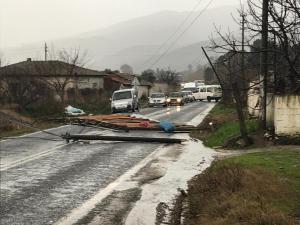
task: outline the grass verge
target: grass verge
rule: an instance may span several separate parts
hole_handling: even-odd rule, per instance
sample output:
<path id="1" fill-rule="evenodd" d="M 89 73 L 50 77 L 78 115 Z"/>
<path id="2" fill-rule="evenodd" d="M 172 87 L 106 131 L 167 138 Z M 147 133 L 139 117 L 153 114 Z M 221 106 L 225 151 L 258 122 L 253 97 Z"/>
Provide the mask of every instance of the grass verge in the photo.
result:
<path id="1" fill-rule="evenodd" d="M 199 128 L 191 133 L 191 137 L 196 138 L 202 140 L 205 145 L 209 147 L 217 147 L 224 146 L 226 142 L 232 138 L 239 136 L 240 133 L 239 128 L 239 123 L 237 117 L 236 109 L 232 106 L 226 106 L 222 103 L 218 103 L 211 111 L 199 126 Z M 253 120 L 247 119 L 246 124 L 248 131 L 250 134 L 258 130 L 259 125 L 257 120 Z M 210 123 L 214 124 L 211 127 Z"/>
<path id="2" fill-rule="evenodd" d="M 292 225 L 299 224 L 300 212 L 300 150 L 286 150 L 284 151 L 272 151 L 248 154 L 216 162 L 202 174 L 196 176 L 189 182 L 188 187 L 187 208 L 185 214 L 185 225 L 199 224 L 208 225 L 248 225 L 256 224 L 267 225 Z"/>

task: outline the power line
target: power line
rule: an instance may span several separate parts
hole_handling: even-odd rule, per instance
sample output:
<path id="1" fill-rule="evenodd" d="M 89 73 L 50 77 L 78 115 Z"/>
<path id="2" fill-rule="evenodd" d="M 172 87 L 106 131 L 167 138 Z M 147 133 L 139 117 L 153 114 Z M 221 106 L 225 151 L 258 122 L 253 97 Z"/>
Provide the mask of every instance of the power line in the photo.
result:
<path id="1" fill-rule="evenodd" d="M 1 117 L 4 117 L 4 119 L 13 123 L 18 124 L 22 126 L 28 127 L 35 130 L 45 133 L 49 135 L 55 136 L 61 138 L 62 138 L 61 135 L 56 134 L 48 131 L 43 130 L 33 126 L 30 124 L 24 121 L 13 118 L 7 114 L 2 112 L 0 112 Z"/>
<path id="2" fill-rule="evenodd" d="M 180 32 L 180 34 L 164 53 L 159 56 L 150 67 L 151 70 L 153 67 L 154 66 L 169 52 L 178 41 L 189 29 L 199 18 L 207 9 L 213 1 L 214 0 L 210 0 L 208 3 L 199 13 L 189 25 L 190 26 L 186 27 L 186 30 L 185 28 L 181 34 Z"/>
<path id="3" fill-rule="evenodd" d="M 153 59 L 167 43 L 179 32 L 181 28 L 188 20 L 196 10 L 202 1 L 203 0 L 201 0 L 196 3 L 196 4 L 187 16 L 178 26 L 174 32 L 162 43 L 152 56 L 145 61 L 141 66 L 143 66 Z"/>

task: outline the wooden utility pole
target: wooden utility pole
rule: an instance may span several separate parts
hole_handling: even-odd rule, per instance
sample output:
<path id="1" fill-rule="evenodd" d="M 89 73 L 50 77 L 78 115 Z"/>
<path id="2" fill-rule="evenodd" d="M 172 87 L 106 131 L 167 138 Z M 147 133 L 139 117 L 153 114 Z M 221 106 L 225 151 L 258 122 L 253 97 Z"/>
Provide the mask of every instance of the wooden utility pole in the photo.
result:
<path id="1" fill-rule="evenodd" d="M 277 90 L 277 82 L 278 84 L 277 79 L 277 54 L 276 50 L 277 46 L 276 35 L 274 32 L 274 53 L 273 58 L 274 58 L 273 62 L 274 70 L 273 74 L 274 78 L 274 90 L 273 88 L 274 94 Z"/>
<path id="2" fill-rule="evenodd" d="M 241 64 L 242 80 L 242 89 L 245 90 L 246 90 L 246 83 L 245 66 L 245 20 L 246 14 L 242 12 L 241 15 L 242 19 L 241 24 L 242 22 L 242 60 Z M 243 99 L 243 106 L 247 99 L 247 94 L 244 94 Z"/>
<path id="3" fill-rule="evenodd" d="M 47 61 L 47 57 L 48 51 L 47 43 L 45 42 L 44 48 L 45 56 L 45 61 Z"/>
<path id="4" fill-rule="evenodd" d="M 261 41 L 261 62 L 260 69 L 261 75 L 263 78 L 263 113 L 262 117 L 263 127 L 266 131 L 267 127 L 267 96 L 268 66 L 268 12 L 269 0 L 263 0 L 262 11 L 262 20 Z"/>
<path id="5" fill-rule="evenodd" d="M 225 91 L 225 88 L 222 82 L 221 81 L 221 80 L 215 68 L 207 54 L 204 48 L 205 47 L 201 47 L 203 52 L 204 52 L 205 55 L 210 65 L 213 70 L 220 85 L 223 91 L 224 89 Z"/>

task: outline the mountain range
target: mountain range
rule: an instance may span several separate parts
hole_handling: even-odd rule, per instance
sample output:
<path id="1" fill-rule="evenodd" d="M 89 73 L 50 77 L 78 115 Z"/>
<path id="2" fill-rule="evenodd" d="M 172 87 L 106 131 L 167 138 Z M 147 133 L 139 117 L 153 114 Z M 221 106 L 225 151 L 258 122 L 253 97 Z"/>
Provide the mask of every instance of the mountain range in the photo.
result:
<path id="1" fill-rule="evenodd" d="M 73 48 L 80 48 L 81 51 L 87 51 L 88 59 L 90 59 L 89 67 L 100 70 L 108 68 L 113 69 L 119 69 L 122 64 L 128 64 L 132 66 L 135 73 L 139 73 L 144 70 L 150 68 L 171 68 L 180 71 L 185 70 L 190 63 L 195 66 L 206 63 L 201 50 L 201 46 L 205 46 L 209 44 L 208 40 L 215 30 L 215 25 L 224 29 L 237 30 L 238 28 L 234 21 L 231 14 L 236 12 L 237 6 L 225 6 L 225 7 L 209 9 L 204 12 L 194 24 L 192 20 L 202 12 L 185 12 L 163 11 L 150 15 L 133 19 L 119 23 L 103 29 L 100 29 L 67 38 L 53 40 L 47 43 L 50 51 Z M 27 58 L 39 59 L 43 59 L 43 47 L 44 43 L 33 43 L 21 47 L 2 49 L 5 57 L 11 63 L 24 60 Z M 178 29 L 179 25 L 186 21 L 186 23 Z"/>

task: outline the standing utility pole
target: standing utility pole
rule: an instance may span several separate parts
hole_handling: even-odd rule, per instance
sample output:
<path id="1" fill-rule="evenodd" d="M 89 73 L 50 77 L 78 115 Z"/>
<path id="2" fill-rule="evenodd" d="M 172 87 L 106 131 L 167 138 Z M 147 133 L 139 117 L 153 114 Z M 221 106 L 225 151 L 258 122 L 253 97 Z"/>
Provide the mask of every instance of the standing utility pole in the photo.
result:
<path id="1" fill-rule="evenodd" d="M 48 49 L 46 41 L 45 43 L 44 49 L 45 55 L 45 61 L 47 61 L 47 57 Z"/>
<path id="2" fill-rule="evenodd" d="M 242 79 L 242 89 L 245 90 L 246 90 L 246 83 L 245 66 L 245 19 L 246 15 L 243 11 L 241 14 L 242 19 L 241 23 L 242 21 L 242 61 L 241 65 Z M 243 100 L 244 101 L 247 101 L 247 97 L 246 99 L 247 94 L 245 94 Z M 244 106 L 244 102 L 243 101 L 243 104 Z"/>
<path id="3" fill-rule="evenodd" d="M 262 13 L 262 18 L 261 43 L 261 61 L 260 65 L 261 67 L 260 71 L 263 78 L 263 127 L 266 131 L 267 127 L 267 88 L 268 68 L 268 18 L 268 14 L 269 0 L 263 0 Z"/>
<path id="4" fill-rule="evenodd" d="M 274 47 L 272 48 L 275 48 L 273 57 L 274 57 L 273 63 L 274 69 L 273 75 L 274 77 L 274 89 L 273 87 L 274 94 L 277 90 L 277 55 L 276 51 L 277 45 L 276 39 L 276 35 L 274 32 Z"/>

